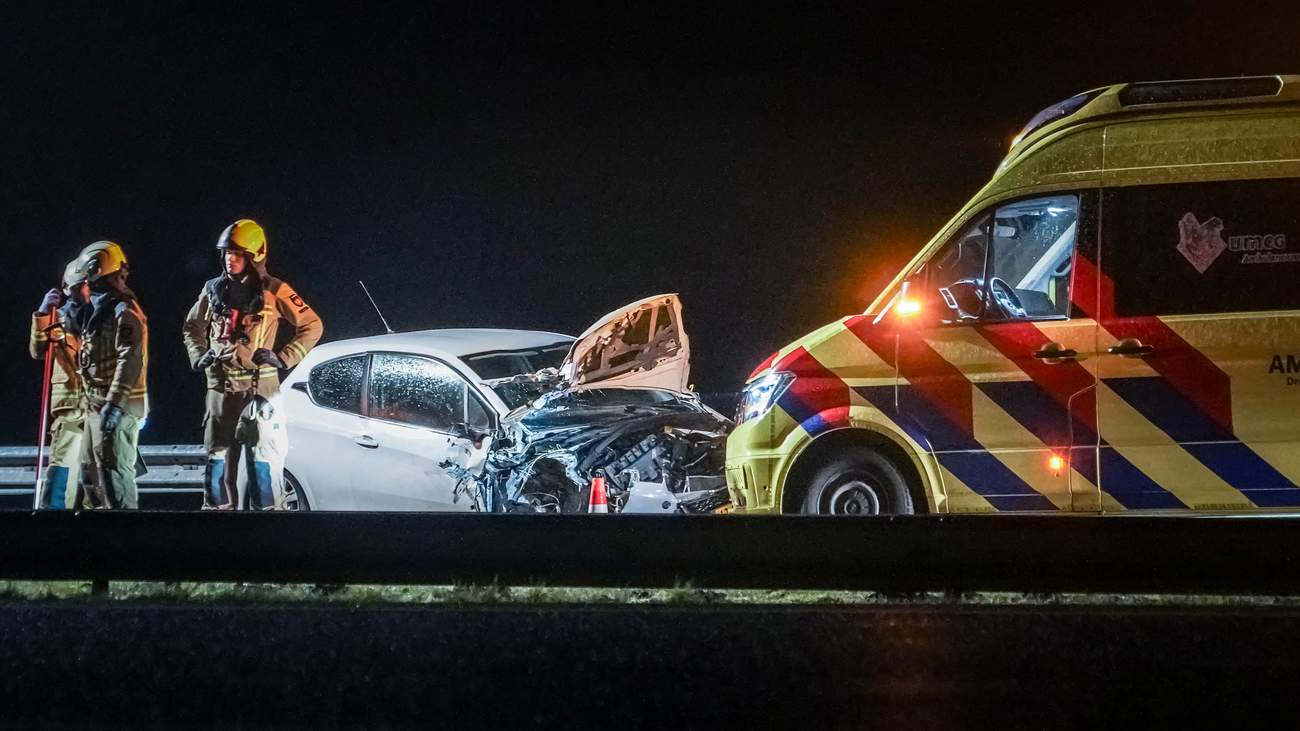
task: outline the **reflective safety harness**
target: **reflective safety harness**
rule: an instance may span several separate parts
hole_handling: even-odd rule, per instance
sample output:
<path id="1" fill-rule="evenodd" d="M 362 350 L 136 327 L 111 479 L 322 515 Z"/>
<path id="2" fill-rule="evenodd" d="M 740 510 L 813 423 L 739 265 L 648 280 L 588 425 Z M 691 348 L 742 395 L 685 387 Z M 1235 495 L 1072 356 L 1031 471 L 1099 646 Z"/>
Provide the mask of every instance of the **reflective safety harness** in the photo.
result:
<path id="1" fill-rule="evenodd" d="M 231 345 L 239 344 L 248 345 L 255 343 L 261 345 L 260 339 L 264 332 L 264 292 L 261 278 L 254 274 L 252 278 L 256 291 L 243 310 L 227 303 L 235 282 L 224 277 L 210 282 L 207 293 L 209 303 L 207 323 L 208 330 L 215 338 L 216 342 Z M 238 391 L 230 376 L 246 376 L 249 380 L 249 389 L 256 392 L 260 382 L 260 367 L 255 365 L 251 368 L 232 368 L 229 363 L 218 363 L 215 367 L 220 391 L 231 393 Z M 257 328 L 251 337 L 244 327 L 244 320 L 247 316 Z M 234 354 L 232 349 L 229 360 L 233 360 Z"/>

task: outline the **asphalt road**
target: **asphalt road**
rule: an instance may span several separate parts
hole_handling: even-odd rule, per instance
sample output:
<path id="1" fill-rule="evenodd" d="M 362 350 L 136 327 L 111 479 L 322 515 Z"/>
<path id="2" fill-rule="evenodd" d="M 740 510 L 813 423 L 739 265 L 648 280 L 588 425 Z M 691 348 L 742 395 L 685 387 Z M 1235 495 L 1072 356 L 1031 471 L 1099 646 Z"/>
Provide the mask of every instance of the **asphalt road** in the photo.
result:
<path id="1" fill-rule="evenodd" d="M 14 603 L 0 605 L 0 714 L 5 726 L 208 728 L 593 727 L 645 728 L 918 726 L 925 728 L 982 728 L 995 721 L 1010 727 L 1062 728 L 1220 720 L 1248 726 L 1267 719 L 1292 728 L 1300 717 L 1300 611 L 1286 609 L 925 607 L 921 608 L 763 607 L 401 607 L 144 605 L 121 602 Z"/>

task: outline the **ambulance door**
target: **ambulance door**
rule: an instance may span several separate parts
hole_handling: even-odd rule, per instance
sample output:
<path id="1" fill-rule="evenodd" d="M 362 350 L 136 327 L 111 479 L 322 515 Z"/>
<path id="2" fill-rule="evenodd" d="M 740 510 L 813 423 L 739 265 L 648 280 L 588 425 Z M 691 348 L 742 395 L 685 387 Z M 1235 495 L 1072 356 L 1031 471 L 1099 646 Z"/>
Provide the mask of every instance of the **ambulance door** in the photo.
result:
<path id="1" fill-rule="evenodd" d="M 1099 400 L 1103 445 L 1101 452 L 1102 488 L 1126 510 L 1290 510 L 1300 506 L 1300 292 L 1300 182 L 1293 179 L 1216 181 L 1113 188 L 1103 193 L 1102 291 L 1114 294 L 1103 302 Z"/>
<path id="2" fill-rule="evenodd" d="M 1095 476 L 1095 321 L 1072 306 L 1076 253 L 1093 245 L 1093 194 L 1062 193 L 1004 203 L 976 219 L 926 264 L 930 301 L 945 312 L 938 326 L 923 329 L 899 345 L 900 409 L 922 425 L 944 470 L 953 510 L 1042 511 L 1096 511 L 1099 499 Z"/>

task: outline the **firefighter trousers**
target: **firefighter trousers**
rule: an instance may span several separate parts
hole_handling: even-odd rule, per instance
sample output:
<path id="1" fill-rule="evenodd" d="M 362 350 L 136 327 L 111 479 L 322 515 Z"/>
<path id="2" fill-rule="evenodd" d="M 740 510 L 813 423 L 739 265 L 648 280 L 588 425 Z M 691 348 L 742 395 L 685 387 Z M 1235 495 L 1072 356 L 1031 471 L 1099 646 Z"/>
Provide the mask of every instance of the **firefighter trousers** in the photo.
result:
<path id="1" fill-rule="evenodd" d="M 95 508 L 138 509 L 137 475 L 143 474 L 143 464 L 139 461 L 138 442 L 141 420 L 128 413 L 124 413 L 115 429 L 106 431 L 101 428 L 99 410 L 88 409 L 84 418 L 83 463 L 86 467 L 85 484 L 88 502 Z"/>
<path id="2" fill-rule="evenodd" d="M 49 453 L 44 486 L 39 508 L 46 509 L 75 508 L 81 471 L 84 427 L 84 412 L 80 409 L 64 409 L 52 413 Z"/>
<path id="3" fill-rule="evenodd" d="M 283 472 L 288 443 L 281 396 L 278 387 L 230 392 L 211 390 L 207 392 L 204 425 L 204 439 L 207 456 L 205 476 L 204 509 L 275 510 L 283 507 Z"/>

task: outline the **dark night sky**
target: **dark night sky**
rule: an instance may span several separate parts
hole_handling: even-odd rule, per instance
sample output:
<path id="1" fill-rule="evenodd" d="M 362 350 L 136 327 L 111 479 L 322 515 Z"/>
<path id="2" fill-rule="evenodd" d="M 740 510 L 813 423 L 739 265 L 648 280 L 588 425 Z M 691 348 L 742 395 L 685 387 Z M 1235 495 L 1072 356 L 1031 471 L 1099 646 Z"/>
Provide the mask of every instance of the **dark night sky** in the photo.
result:
<path id="1" fill-rule="evenodd" d="M 542 10 L 360 5 L 328 13 L 305 4 L 244 14 L 213 4 L 169 3 L 129 12 L 113 7 L 61 10 L 36 3 L 0 11 L 0 124 L 6 287 L 0 288 L 9 358 L 0 367 L 8 395 L 0 443 L 33 443 L 40 366 L 24 356 L 29 314 L 76 250 L 101 237 L 122 242 L 132 261 L 132 283 L 150 317 L 152 414 L 145 442 L 198 441 L 202 386 L 184 359 L 178 327 L 203 280 L 217 273 L 214 239 L 227 222 L 250 215 L 269 230 L 272 270 L 291 282 L 323 315 L 329 340 L 374 333 L 379 327 L 354 280 L 365 277 L 395 327 L 498 326 L 577 331 L 620 304 L 661 291 L 682 292 L 694 353 L 694 381 L 701 390 L 734 390 L 753 365 L 779 346 L 824 322 L 863 308 L 896 267 L 990 176 L 1012 135 L 1037 109 L 1081 90 L 1115 81 L 1300 71 L 1299 14 L 1293 2 L 1248 10 L 1129 3 L 1119 14 L 1088 2 L 1063 13 L 1048 3 L 1009 3 L 974 18 L 924 10 L 848 9 L 809 11 Z"/>

